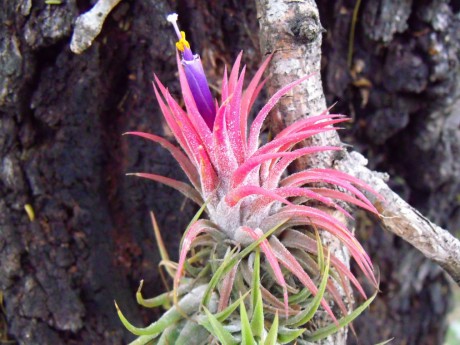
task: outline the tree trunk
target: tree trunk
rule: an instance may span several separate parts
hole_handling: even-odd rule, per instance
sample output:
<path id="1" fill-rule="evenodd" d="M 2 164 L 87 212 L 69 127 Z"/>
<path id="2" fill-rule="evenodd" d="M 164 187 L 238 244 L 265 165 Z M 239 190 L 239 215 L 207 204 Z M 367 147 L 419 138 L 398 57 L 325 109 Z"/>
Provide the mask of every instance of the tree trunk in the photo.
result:
<path id="1" fill-rule="evenodd" d="M 430 0 L 422 1 L 365 0 L 361 1 L 319 1 L 320 16 L 327 33 L 323 42 L 323 70 L 328 104 L 338 101 L 335 111 L 351 115 L 354 119 L 344 142 L 351 143 L 369 159 L 371 169 L 389 172 L 391 176 L 391 186 L 423 214 L 444 228 L 459 229 L 460 209 L 458 202 L 460 187 L 460 166 L 457 155 L 460 150 L 459 114 L 453 105 L 458 98 L 460 27 L 458 2 Z M 442 344 L 446 328 L 446 313 L 449 307 L 450 293 L 449 284 L 443 271 L 399 238 L 385 232 L 362 215 L 358 224 L 358 234 L 374 262 L 380 267 L 381 294 L 366 313 L 354 323 L 358 337 L 349 336 L 349 344 L 372 344 L 394 337 L 397 344 Z M 353 24 L 353 10 L 358 12 L 356 24 Z M 351 42 L 350 30 L 355 33 Z"/>
<path id="2" fill-rule="evenodd" d="M 165 20 L 165 15 L 173 11 L 167 1 L 122 1 L 106 20 L 102 33 L 90 48 L 81 55 L 74 55 L 69 48 L 74 18 L 92 7 L 88 1 L 65 1 L 60 5 L 46 5 L 44 1 L 5 1 L 1 3 L 0 61 L 0 155 L 2 163 L 0 171 L 0 291 L 3 296 L 10 337 L 22 344 L 122 344 L 128 339 L 112 305 L 114 298 L 134 323 L 145 324 L 154 317 L 151 312 L 142 314 L 133 299 L 140 280 L 145 279 L 144 292 L 154 295 L 164 290 L 157 271 L 159 257 L 149 218 L 149 209 L 155 212 L 172 258 L 176 258 L 180 236 L 196 209 L 179 194 L 165 186 L 123 175 L 128 172 L 148 171 L 183 179 L 176 164 L 161 147 L 140 139 L 120 136 L 124 131 L 139 130 L 170 136 L 153 96 L 151 85 L 154 71 L 177 95 L 179 88 L 176 78 L 174 38 L 172 29 Z M 222 71 L 224 63 L 229 64 L 240 49 L 256 46 L 250 40 L 257 40 L 256 23 L 247 19 L 255 16 L 254 4 L 245 7 L 235 2 L 221 2 L 218 7 L 209 8 L 198 2 L 183 1 L 177 9 L 196 49 L 201 52 L 207 68 Z M 257 48 L 245 49 L 250 68 L 254 70 L 260 60 Z M 33 222 L 27 217 L 25 205 L 36 213 Z M 210 76 L 213 83 L 218 79 L 215 74 Z"/>
<path id="3" fill-rule="evenodd" d="M 75 17 L 91 8 L 94 1 L 68 0 L 59 5 L 46 5 L 44 1 L 2 1 L 0 5 L 0 140 L 0 292 L 3 296 L 10 337 L 22 344 L 121 344 L 130 339 L 117 319 L 113 303 L 115 298 L 129 318 L 139 324 L 146 324 L 156 316 L 151 312 L 144 312 L 135 305 L 134 296 L 139 280 L 145 278 L 144 293 L 154 295 L 163 289 L 156 266 L 159 258 L 149 219 L 149 210 L 155 211 L 171 256 L 176 259 L 180 236 L 196 209 L 179 194 L 159 184 L 124 176 L 125 172 L 148 171 L 182 179 L 176 165 L 162 148 L 137 138 L 121 137 L 124 131 L 139 130 L 169 136 L 150 87 L 154 72 L 178 96 L 173 32 L 165 20 L 166 14 L 177 10 L 182 28 L 188 32 L 193 46 L 201 55 L 211 82 L 217 85 L 225 64 L 229 65 L 240 50 L 244 50 L 248 76 L 252 75 L 262 59 L 259 49 L 255 3 L 241 0 L 208 1 L 177 1 L 173 9 L 167 0 L 122 0 L 105 21 L 102 32 L 90 48 L 80 55 L 73 54 L 69 48 Z M 348 35 L 355 1 L 318 1 L 321 23 L 327 30 L 323 42 L 323 75 L 328 103 L 341 99 L 336 109 L 352 115 L 355 120 L 345 140 L 366 153 L 373 167 L 388 171 L 402 182 L 395 184 L 411 203 L 442 226 L 452 229 L 458 228 L 460 213 L 455 197 L 459 192 L 460 167 L 453 154 L 459 151 L 458 115 L 450 115 L 456 93 L 454 87 L 458 80 L 458 8 L 445 1 L 362 1 L 355 31 L 353 69 L 347 67 Z M 442 343 L 449 289 L 443 273 L 400 240 L 368 224 L 364 216 L 359 231 L 381 273 L 381 295 L 365 316 L 354 323 L 361 344 L 374 343 L 395 336 L 398 343 L 415 344 Z M 358 340 L 349 335 L 350 344 Z"/>

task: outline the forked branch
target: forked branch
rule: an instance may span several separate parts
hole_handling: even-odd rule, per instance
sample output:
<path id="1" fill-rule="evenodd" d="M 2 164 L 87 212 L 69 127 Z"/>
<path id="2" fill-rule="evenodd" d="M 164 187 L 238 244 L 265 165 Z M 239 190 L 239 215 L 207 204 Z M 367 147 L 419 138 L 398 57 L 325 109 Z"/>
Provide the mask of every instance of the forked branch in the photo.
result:
<path id="1" fill-rule="evenodd" d="M 121 0 L 99 0 L 93 7 L 92 9 L 78 17 L 76 21 L 73 35 L 71 41 L 70 47 L 73 52 L 77 54 L 80 54 L 92 45 L 93 41 L 99 34 L 102 29 L 103 24 L 107 16 L 112 10 Z"/>
<path id="2" fill-rule="evenodd" d="M 378 173 L 370 170 L 366 167 L 367 161 L 362 155 L 356 152 L 352 152 L 336 163 L 336 168 L 342 171 L 357 177 L 371 186 L 384 198 L 385 202 L 376 206 L 382 215 L 381 223 L 386 230 L 402 238 L 411 244 L 416 248 L 426 257 L 432 260 L 441 266 L 454 280 L 460 286 L 460 241 L 448 232 L 430 221 L 419 212 L 412 207 L 391 189 L 385 182 L 388 177 L 386 174 Z"/>
<path id="3" fill-rule="evenodd" d="M 268 88 L 276 89 L 281 85 L 307 74 L 316 73 L 304 88 L 279 103 L 278 113 L 274 114 L 272 127 L 275 131 L 293 122 L 300 116 L 315 115 L 326 108 L 319 70 L 321 54 L 321 26 L 315 1 L 311 0 L 288 1 L 284 0 L 257 0 L 258 18 L 261 26 L 260 37 L 262 53 L 275 53 L 270 67 L 271 77 Z M 382 224 L 385 229 L 399 236 L 410 243 L 427 257 L 437 263 L 460 285 L 460 241 L 447 231 L 432 223 L 395 193 L 385 182 L 385 174 L 374 172 L 365 167 L 367 160 L 358 153 L 345 154 L 340 161 L 334 162 L 335 167 L 366 182 L 384 197 L 386 202 L 379 205 L 378 209 L 383 216 Z M 317 135 L 315 140 L 323 145 L 334 145 L 341 144 L 336 132 L 330 132 L 326 135 Z M 317 167 L 330 166 L 333 160 L 331 156 L 324 155 L 312 158 L 307 162 L 309 166 Z"/>

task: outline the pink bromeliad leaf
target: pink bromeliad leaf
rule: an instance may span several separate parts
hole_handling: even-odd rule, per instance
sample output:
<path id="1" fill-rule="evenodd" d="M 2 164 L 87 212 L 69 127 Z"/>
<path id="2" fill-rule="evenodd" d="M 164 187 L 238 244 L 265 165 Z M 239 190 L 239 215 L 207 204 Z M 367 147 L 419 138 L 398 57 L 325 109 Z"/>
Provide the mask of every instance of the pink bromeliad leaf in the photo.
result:
<path id="1" fill-rule="evenodd" d="M 250 110 L 261 89 L 265 83 L 265 80 L 259 83 L 272 57 L 272 54 L 270 54 L 261 65 L 249 84 L 245 91 L 241 102 L 240 125 L 240 131 L 243 138 L 246 151 L 247 149 L 246 135 L 247 129 L 247 123 Z"/>
<path id="2" fill-rule="evenodd" d="M 248 152 L 250 155 L 257 150 L 259 136 L 262 125 L 269 112 L 270 112 L 282 96 L 286 94 L 295 87 L 310 77 L 312 75 L 307 75 L 287 85 L 275 93 L 269 100 L 266 104 L 260 111 L 251 125 L 250 130 L 248 145 Z"/>
<path id="3" fill-rule="evenodd" d="M 194 158 L 190 149 L 187 141 L 184 136 L 180 127 L 172 114 L 171 110 L 167 107 L 159 93 L 156 84 L 152 83 L 154 90 L 155 95 L 158 102 L 160 106 L 160 108 L 167 123 L 181 147 L 188 156 Z M 160 81 L 159 86 L 164 96 L 167 92 Z"/>
<path id="4" fill-rule="evenodd" d="M 275 236 L 272 236 L 269 241 L 270 244 L 275 256 L 281 264 L 299 279 L 306 288 L 310 290 L 313 295 L 317 294 L 318 290 L 316 286 L 312 280 L 297 261 L 295 258 L 283 245 Z M 338 322 L 334 314 L 324 298 L 323 297 L 321 304 L 326 311 L 335 323 L 338 324 Z"/>
<path id="5" fill-rule="evenodd" d="M 163 106 L 162 109 L 163 113 L 167 121 L 168 125 L 180 143 L 183 148 L 192 159 L 196 166 L 197 164 L 197 147 L 204 144 L 201 139 L 192 126 L 187 115 L 177 103 L 159 80 L 155 76 L 155 80 L 164 98 L 166 99 L 169 109 L 163 110 Z M 160 104 L 161 98 L 156 91 L 157 100 Z M 155 92 L 156 90 L 155 86 L 154 84 Z"/>
<path id="6" fill-rule="evenodd" d="M 213 134 L 213 153 L 216 166 L 221 180 L 228 177 L 237 167 L 238 165 L 233 149 L 232 149 L 225 119 L 225 113 L 229 111 L 229 99 L 227 99 L 218 110 L 214 124 Z"/>
<path id="7" fill-rule="evenodd" d="M 349 120 L 346 116 L 339 114 L 329 114 L 329 109 L 327 109 L 318 115 L 314 115 L 297 121 L 288 126 L 279 132 L 277 136 L 283 136 L 288 135 L 292 133 L 302 131 L 308 129 L 312 129 L 314 126 L 321 125 L 324 121 L 337 119 L 342 121 L 336 122 L 339 123 L 344 122 Z"/>
<path id="8" fill-rule="evenodd" d="M 141 177 L 162 183 L 171 187 L 177 190 L 190 199 L 196 203 L 201 206 L 203 204 L 203 200 L 201 196 L 194 188 L 187 184 L 176 180 L 159 175 L 148 173 L 130 173 L 126 175 L 129 175 Z"/>
<path id="9" fill-rule="evenodd" d="M 280 186 L 300 186 L 308 184 L 326 183 L 331 185 L 340 187 L 344 189 L 357 197 L 362 201 L 369 205 L 369 201 L 361 191 L 354 187 L 352 183 L 339 177 L 337 177 L 336 170 L 326 169 L 322 172 L 318 172 L 312 169 L 293 174 L 287 177 L 280 182 Z"/>
<path id="10" fill-rule="evenodd" d="M 337 190 L 330 189 L 324 188 L 310 188 L 309 190 L 316 193 L 330 198 L 344 201 L 353 204 L 371 212 L 378 215 L 378 212 L 373 205 L 369 202 L 364 202 L 354 197 L 344 193 Z"/>
<path id="11" fill-rule="evenodd" d="M 141 132 L 127 132 L 123 135 L 133 135 L 145 138 L 158 143 L 168 150 L 180 165 L 182 169 L 185 173 L 195 188 L 200 192 L 199 178 L 196 169 L 188 157 L 182 153 L 182 151 L 177 147 L 171 144 L 170 142 L 163 138 L 152 134 Z"/>
<path id="12" fill-rule="evenodd" d="M 288 317 L 288 297 L 287 286 L 285 280 L 278 262 L 273 252 L 267 239 L 265 239 L 261 242 L 260 247 L 265 256 L 266 256 L 267 260 L 275 275 L 276 280 L 283 290 L 283 296 L 284 306 L 286 318 Z M 263 234 L 259 229 L 254 230 L 249 227 L 245 226 L 241 228 L 246 232 L 255 240 L 259 239 Z"/>
<path id="13" fill-rule="evenodd" d="M 224 66 L 224 72 L 222 81 L 221 92 L 221 102 L 224 103 L 227 99 L 229 97 L 228 90 L 228 77 L 227 66 Z"/>
<path id="14" fill-rule="evenodd" d="M 304 234 L 296 230 L 292 230 L 288 229 L 283 234 L 283 244 L 287 247 L 297 248 L 304 250 L 313 254 L 317 254 L 317 244 L 315 240 Z M 347 277 L 356 288 L 363 297 L 363 298 L 367 298 L 365 293 L 361 285 L 355 277 L 347 267 L 337 258 L 331 254 L 330 256 L 331 262 L 338 272 L 338 273 L 343 275 Z M 325 255 L 329 254 L 327 248 L 323 248 Z"/>
<path id="15" fill-rule="evenodd" d="M 318 201 L 328 206 L 338 210 L 348 217 L 352 218 L 348 212 L 328 198 L 316 192 L 312 189 L 302 188 L 295 188 L 285 187 L 272 190 L 268 190 L 262 187 L 247 185 L 249 186 L 241 186 L 235 189 L 227 195 L 226 200 L 231 206 L 235 206 L 237 202 L 246 197 L 252 195 L 258 195 L 265 196 L 267 199 L 266 204 L 270 203 L 274 201 L 278 201 L 284 204 L 294 205 L 285 198 L 292 197 L 305 197 L 311 200 Z M 263 204 L 258 206 L 263 208 Z"/>
<path id="16" fill-rule="evenodd" d="M 269 153 L 280 151 L 285 151 L 289 148 L 298 143 L 302 141 L 315 135 L 329 131 L 337 130 L 331 126 L 330 128 L 324 128 L 307 130 L 280 137 L 277 137 L 257 150 L 251 157 L 253 157 L 264 154 Z M 280 149 L 284 147 L 288 147 L 285 149 Z"/>
<path id="17" fill-rule="evenodd" d="M 243 51 L 240 51 L 240 52 L 235 60 L 230 74 L 228 87 L 229 91 L 229 95 L 233 93 L 237 83 L 240 65 L 243 53 Z"/>
<path id="18" fill-rule="evenodd" d="M 245 140 L 242 135 L 240 131 L 240 123 L 241 101 L 242 97 L 243 85 L 245 73 L 245 66 L 242 71 L 238 81 L 233 90 L 232 95 L 229 106 L 229 111 L 225 113 L 225 115 L 228 131 L 230 141 L 233 151 L 233 153 L 237 160 L 238 164 L 242 163 L 245 157 L 245 153 L 246 149 Z"/>
<path id="19" fill-rule="evenodd" d="M 285 204 L 293 205 L 289 201 L 274 191 L 270 190 L 257 186 L 249 185 L 245 185 L 247 186 L 242 186 L 232 190 L 226 197 L 225 200 L 230 206 L 234 206 L 242 199 L 248 196 L 253 195 L 261 195 L 266 197 L 271 200 L 275 200 Z"/>
<path id="20" fill-rule="evenodd" d="M 340 150 L 342 149 L 337 147 L 331 146 L 316 146 L 314 147 L 308 147 L 289 152 L 269 153 L 256 156 L 250 158 L 245 161 L 234 173 L 232 179 L 231 186 L 234 188 L 242 183 L 251 171 L 265 161 L 274 159 L 278 158 L 287 157 L 295 159 L 305 155 L 320 152 L 334 150 Z"/>
<path id="21" fill-rule="evenodd" d="M 192 224 L 192 225 L 186 234 L 182 243 L 182 246 L 180 250 L 179 260 L 174 282 L 175 292 L 179 284 L 179 281 L 183 274 L 183 270 L 187 254 L 191 247 L 193 242 L 198 235 L 206 231 L 213 230 L 214 228 L 210 223 L 210 222 L 206 220 L 201 219 Z"/>
<path id="22" fill-rule="evenodd" d="M 172 98 L 168 91 L 164 87 L 158 79 L 156 81 L 163 95 L 166 99 L 173 115 L 172 122 L 175 122 L 180 129 L 184 139 L 193 157 L 196 167 L 200 172 L 202 191 L 206 197 L 214 190 L 218 183 L 216 173 L 210 159 L 209 151 L 211 151 L 211 144 L 208 143 L 208 140 L 203 141 L 202 135 L 207 136 L 204 132 L 199 133 L 190 121 L 188 116 Z M 211 140 L 210 136 L 208 139 Z"/>
<path id="23" fill-rule="evenodd" d="M 289 205 L 283 208 L 275 215 L 266 220 L 267 222 L 267 227 L 285 217 L 289 217 L 290 220 L 284 226 L 312 225 L 319 229 L 325 230 L 333 235 L 340 240 L 348 249 L 360 268 L 364 273 L 368 279 L 376 285 L 377 283 L 374 275 L 371 261 L 367 254 L 347 228 L 339 221 L 327 213 L 315 208 L 302 205 L 297 205 L 293 206 Z"/>
<path id="24" fill-rule="evenodd" d="M 340 178 L 353 184 L 367 191 L 372 194 L 379 199 L 379 200 L 384 201 L 383 197 L 380 195 L 371 187 L 364 182 L 359 179 L 355 177 L 340 171 L 336 170 L 315 168 L 316 169 L 312 169 L 309 171 L 316 172 L 323 174 L 329 174 L 330 176 L 334 176 L 338 178 Z"/>

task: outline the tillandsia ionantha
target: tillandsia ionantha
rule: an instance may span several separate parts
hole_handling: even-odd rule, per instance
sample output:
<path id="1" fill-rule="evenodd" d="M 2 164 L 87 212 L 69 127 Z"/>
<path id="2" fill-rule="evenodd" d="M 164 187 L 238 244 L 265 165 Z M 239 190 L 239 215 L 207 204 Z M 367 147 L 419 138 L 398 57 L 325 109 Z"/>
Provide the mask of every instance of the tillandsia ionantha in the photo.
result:
<path id="1" fill-rule="evenodd" d="M 286 168 L 298 158 L 324 151 L 341 151 L 342 147 L 328 146 L 297 147 L 307 138 L 336 129 L 333 125 L 347 121 L 346 116 L 329 113 L 328 108 L 320 114 L 299 120 L 284 129 L 271 140 L 261 144 L 261 132 L 264 121 L 279 99 L 306 80 L 308 75 L 287 85 L 274 94 L 249 123 L 251 109 L 265 82 L 262 78 L 272 56 L 267 57 L 244 91 L 245 66 L 240 72 L 242 53 L 238 55 L 229 76 L 225 67 L 220 91 L 221 103 L 213 98 L 199 57 L 193 53 L 184 33 L 177 26 L 177 13 L 167 16 L 177 35 L 177 64 L 185 111 L 155 75 L 153 87 L 160 109 L 179 146 L 157 135 L 140 132 L 126 133 L 155 141 L 171 152 L 188 178 L 189 184 L 151 173 L 132 174 L 172 186 L 202 207 L 184 233 L 177 265 L 170 269 L 174 284 L 173 291 L 149 300 L 144 300 L 139 290 L 137 295 L 139 304 L 150 307 L 162 305 L 171 307 L 158 321 L 145 328 L 134 327 L 118 312 L 124 324 L 133 333 L 140 336 L 134 343 L 203 344 L 213 343 L 232 344 L 279 344 L 318 340 L 350 322 L 371 302 L 360 283 L 348 267 L 322 244 L 319 233 L 328 232 L 342 242 L 372 286 L 378 286 L 370 258 L 347 227 L 332 214 L 337 212 L 351 219 L 346 205 L 352 204 L 377 215 L 377 210 L 363 193 L 367 192 L 379 197 L 371 188 L 358 179 L 336 170 L 312 168 L 289 174 Z M 344 300 L 351 297 L 350 285 L 367 301 L 350 313 Z M 318 311 L 332 319 L 326 327 L 315 329 L 310 321 Z M 208 219 L 200 218 L 203 211 L 207 213 Z"/>

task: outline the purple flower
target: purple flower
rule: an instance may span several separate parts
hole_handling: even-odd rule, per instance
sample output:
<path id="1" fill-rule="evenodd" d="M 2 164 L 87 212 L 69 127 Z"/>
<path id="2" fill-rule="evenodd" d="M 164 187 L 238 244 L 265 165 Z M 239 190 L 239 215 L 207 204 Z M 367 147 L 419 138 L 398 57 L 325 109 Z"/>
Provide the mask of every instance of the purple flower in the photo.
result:
<path id="1" fill-rule="evenodd" d="M 174 13 L 169 15 L 167 19 L 173 26 L 179 40 L 176 45 L 182 56 L 182 62 L 187 80 L 197 108 L 203 118 L 208 126 L 212 131 L 216 114 L 216 106 L 210 91 L 208 83 L 202 65 L 201 60 L 198 54 L 194 55 L 187 40 L 186 40 L 184 31 L 180 31 L 177 24 L 178 15 Z"/>

